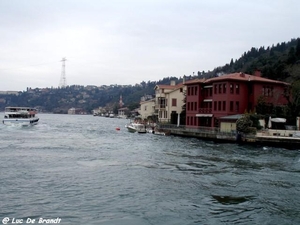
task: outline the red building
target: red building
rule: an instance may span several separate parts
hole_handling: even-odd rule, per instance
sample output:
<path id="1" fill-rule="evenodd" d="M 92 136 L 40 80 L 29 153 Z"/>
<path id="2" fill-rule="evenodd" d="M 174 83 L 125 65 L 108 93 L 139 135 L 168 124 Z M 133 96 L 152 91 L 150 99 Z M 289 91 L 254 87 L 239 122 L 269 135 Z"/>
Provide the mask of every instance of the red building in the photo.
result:
<path id="1" fill-rule="evenodd" d="M 251 75 L 242 73 L 234 73 L 208 79 L 197 79 L 184 82 L 187 87 L 186 104 L 186 126 L 196 126 L 219 127 L 219 118 L 221 117 L 238 114 L 242 114 L 246 111 L 254 111 L 260 96 L 264 97 L 266 103 L 271 103 L 275 106 L 288 104 L 283 94 L 288 84 L 288 83 L 278 81 L 264 78 L 261 77 L 260 71 L 256 71 L 255 75 Z"/>

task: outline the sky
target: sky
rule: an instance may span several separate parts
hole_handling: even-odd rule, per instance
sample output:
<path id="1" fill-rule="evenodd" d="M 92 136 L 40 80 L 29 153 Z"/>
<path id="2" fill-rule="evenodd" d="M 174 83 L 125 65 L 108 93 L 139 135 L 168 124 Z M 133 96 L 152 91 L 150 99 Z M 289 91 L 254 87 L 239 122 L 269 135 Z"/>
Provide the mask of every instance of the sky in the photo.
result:
<path id="1" fill-rule="evenodd" d="M 62 68 L 62 59 L 66 57 L 65 66 L 66 85 L 94 85 L 98 86 L 115 84 L 126 85 L 152 81 L 158 81 L 166 77 L 181 77 L 202 71 L 207 71 L 226 64 L 232 59 L 237 59 L 245 52 L 253 48 L 266 47 L 300 37 L 299 27 L 300 15 L 300 0 L 228 0 L 224 1 L 216 0 L 108 0 L 0 0 L 0 91 L 22 91 L 29 87 L 34 88 L 57 87 L 61 84 Z"/>

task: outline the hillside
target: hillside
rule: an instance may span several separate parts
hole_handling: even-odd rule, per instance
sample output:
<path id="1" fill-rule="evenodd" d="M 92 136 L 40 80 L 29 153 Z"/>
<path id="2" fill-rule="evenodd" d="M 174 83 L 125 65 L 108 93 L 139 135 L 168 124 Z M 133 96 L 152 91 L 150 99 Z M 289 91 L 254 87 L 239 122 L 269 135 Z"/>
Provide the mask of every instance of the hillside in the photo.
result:
<path id="1" fill-rule="evenodd" d="M 62 113 L 66 113 L 69 108 L 73 107 L 82 109 L 89 113 L 95 108 L 100 107 L 108 107 L 115 110 L 118 108 L 118 104 L 121 94 L 124 104 L 131 109 L 137 108 L 141 97 L 147 95 L 154 95 L 154 87 L 158 84 L 169 84 L 172 79 L 177 83 L 182 82 L 182 78 L 172 77 L 168 77 L 158 81 L 147 82 L 143 81 L 139 84 L 135 85 L 118 85 L 102 86 L 98 87 L 94 86 L 85 86 L 74 85 L 63 88 L 57 88 L 29 89 L 16 95 L 8 94 L 0 94 L 0 110 L 7 106 L 23 106 L 38 107 L 44 111 L 49 112 Z M 258 69 L 262 71 L 263 76 L 271 79 L 285 81 L 291 83 L 300 79 L 300 38 L 296 38 L 286 43 L 284 42 L 268 47 L 252 48 L 248 51 L 243 53 L 241 57 L 235 60 L 231 59 L 229 63 L 223 66 L 218 67 L 211 71 L 205 72 L 198 71 L 197 75 L 193 75 L 186 76 L 186 79 L 191 79 L 203 77 L 207 78 L 235 72 L 244 72 L 249 74 L 253 74 L 254 70 Z"/>
<path id="2" fill-rule="evenodd" d="M 263 46 L 259 48 L 252 48 L 248 51 L 243 53 L 241 57 L 234 61 L 233 59 L 227 64 L 223 66 L 215 68 L 212 72 L 204 73 L 204 76 L 214 76 L 236 72 L 242 72 L 250 74 L 253 74 L 254 70 L 258 69 L 261 70 L 263 77 L 269 78 L 271 79 L 284 81 L 292 83 L 292 82 L 300 79 L 300 38 L 290 40 L 287 44 L 286 42 L 279 43 L 266 48 Z"/>

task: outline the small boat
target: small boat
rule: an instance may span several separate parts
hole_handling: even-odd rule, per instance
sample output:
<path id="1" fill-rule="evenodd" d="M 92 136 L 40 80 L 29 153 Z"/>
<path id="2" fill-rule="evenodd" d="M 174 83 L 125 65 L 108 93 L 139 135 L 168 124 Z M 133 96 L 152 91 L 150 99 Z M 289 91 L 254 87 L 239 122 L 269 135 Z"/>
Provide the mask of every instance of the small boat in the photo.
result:
<path id="1" fill-rule="evenodd" d="M 130 123 L 124 126 L 128 129 L 129 132 L 135 133 L 133 132 L 142 133 L 147 133 L 146 126 L 145 124 L 137 123 L 131 122 L 133 123 Z"/>
<path id="2" fill-rule="evenodd" d="M 5 110 L 4 115 L 3 124 L 8 125 L 19 125 L 24 126 L 35 125 L 38 123 L 39 119 L 36 115 L 37 114 L 37 110 L 35 108 L 25 107 L 6 107 Z"/>
<path id="3" fill-rule="evenodd" d="M 166 136 L 164 135 L 169 135 L 165 132 L 156 130 L 157 129 L 151 129 L 147 130 L 147 132 L 152 134 Z"/>

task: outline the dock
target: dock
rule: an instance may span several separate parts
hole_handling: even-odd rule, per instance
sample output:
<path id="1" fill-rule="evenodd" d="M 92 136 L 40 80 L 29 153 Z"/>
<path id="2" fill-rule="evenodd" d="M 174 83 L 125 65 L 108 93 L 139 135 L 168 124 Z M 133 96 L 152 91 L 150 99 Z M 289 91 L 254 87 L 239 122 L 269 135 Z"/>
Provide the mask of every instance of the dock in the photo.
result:
<path id="1" fill-rule="evenodd" d="M 268 146 L 281 147 L 289 149 L 300 149 L 300 131 L 292 130 L 263 130 L 257 133 L 256 135 L 252 134 L 242 134 L 238 135 L 236 131 L 228 132 L 222 132 L 219 128 L 203 127 L 192 128 L 184 126 L 178 126 L 170 124 L 160 124 L 159 129 L 172 135 L 187 137 L 191 137 L 218 142 L 229 142 L 233 143 L 259 145 Z"/>

